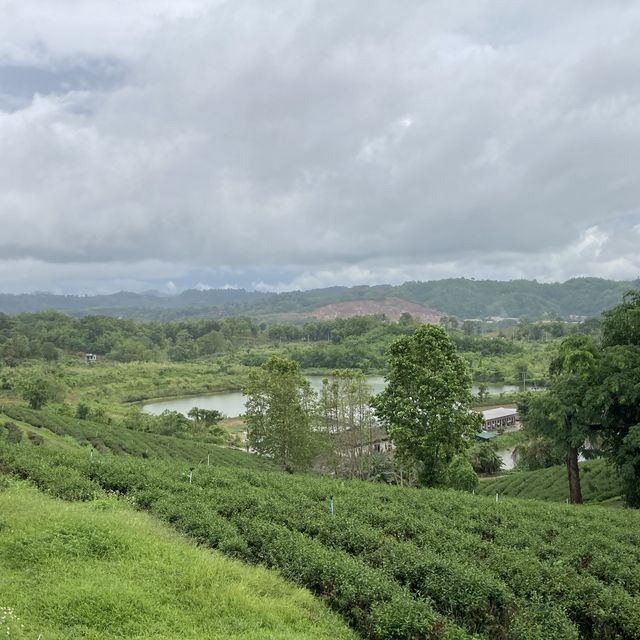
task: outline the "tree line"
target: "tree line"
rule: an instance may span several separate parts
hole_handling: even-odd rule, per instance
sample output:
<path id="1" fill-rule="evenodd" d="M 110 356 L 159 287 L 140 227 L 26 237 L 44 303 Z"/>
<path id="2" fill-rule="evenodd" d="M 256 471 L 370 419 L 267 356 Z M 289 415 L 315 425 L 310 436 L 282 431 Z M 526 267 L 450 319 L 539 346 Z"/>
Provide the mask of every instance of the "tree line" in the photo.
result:
<path id="1" fill-rule="evenodd" d="M 397 323 L 382 316 L 361 316 L 345 319 L 306 322 L 302 324 L 265 324 L 242 316 L 217 319 L 184 320 L 175 322 L 137 322 L 101 316 L 89 316 L 77 319 L 53 311 L 14 316 L 0 315 L 0 366 L 15 367 L 30 359 L 38 359 L 51 362 L 72 354 L 80 358 L 84 352 L 97 354 L 99 358 L 117 362 L 184 362 L 225 357 L 239 365 L 258 366 L 274 355 L 284 355 L 299 363 L 302 368 L 325 370 L 355 368 L 368 372 L 381 372 L 386 366 L 386 354 L 393 341 L 399 337 L 411 334 L 421 323 L 406 313 Z M 546 373 L 539 365 L 541 352 L 547 343 L 545 339 L 538 341 L 536 328 L 541 327 L 542 336 L 548 336 L 550 326 L 553 336 L 574 333 L 598 333 L 598 324 L 591 321 L 580 324 L 554 323 L 526 323 L 485 335 L 471 335 L 458 323 L 447 317 L 442 323 L 467 360 L 475 380 L 481 382 L 519 381 L 524 376 L 542 383 Z"/>

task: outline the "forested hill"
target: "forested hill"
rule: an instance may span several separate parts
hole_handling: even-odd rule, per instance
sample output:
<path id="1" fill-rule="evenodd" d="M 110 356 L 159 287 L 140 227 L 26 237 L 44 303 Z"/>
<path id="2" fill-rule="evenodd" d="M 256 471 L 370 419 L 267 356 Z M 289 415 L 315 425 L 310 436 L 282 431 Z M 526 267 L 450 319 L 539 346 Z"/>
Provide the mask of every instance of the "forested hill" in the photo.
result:
<path id="1" fill-rule="evenodd" d="M 241 289 L 189 290 L 170 297 L 156 292 L 137 293 L 121 292 L 109 295 L 87 296 L 64 296 L 45 293 L 21 294 L 0 294 L 0 312 L 13 314 L 53 309 L 73 315 L 101 314 L 127 318 L 167 320 L 193 316 L 230 315 L 247 314 L 255 317 L 273 314 L 290 314 L 292 319 L 298 319 L 325 305 L 341 302 L 369 300 L 387 301 L 391 298 L 403 300 L 461 318 L 481 318 L 495 316 L 537 319 L 547 317 L 592 316 L 620 302 L 626 290 L 640 288 L 640 280 L 623 282 L 594 278 L 575 278 L 563 283 L 542 283 L 527 280 L 497 281 L 458 278 L 424 282 L 407 282 L 398 286 L 384 285 L 328 288 L 280 293 L 258 293 Z"/>

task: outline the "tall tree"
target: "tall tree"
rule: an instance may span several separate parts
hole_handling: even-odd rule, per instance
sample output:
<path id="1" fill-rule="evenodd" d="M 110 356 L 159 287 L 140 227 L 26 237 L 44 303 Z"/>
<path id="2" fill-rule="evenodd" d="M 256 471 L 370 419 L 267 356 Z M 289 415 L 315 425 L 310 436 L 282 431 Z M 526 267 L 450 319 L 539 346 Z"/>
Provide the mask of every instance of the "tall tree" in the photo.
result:
<path id="1" fill-rule="evenodd" d="M 640 423 L 630 428 L 628 432 L 623 439 L 620 447 L 616 450 L 614 460 L 619 470 L 624 487 L 626 500 L 628 506 L 636 508 L 640 508 Z"/>
<path id="2" fill-rule="evenodd" d="M 372 409 L 370 405 L 371 391 L 364 375 L 360 370 L 343 370 L 334 370 L 330 378 L 323 380 L 319 404 L 320 427 L 325 436 L 328 454 L 328 461 L 334 473 L 352 478 L 363 477 L 369 472 L 374 436 L 381 431 L 376 425 Z"/>
<path id="3" fill-rule="evenodd" d="M 622 303 L 605 312 L 602 327 L 602 342 L 603 350 L 592 395 L 592 401 L 598 409 L 596 420 L 600 425 L 605 450 L 609 458 L 618 468 L 622 476 L 625 496 L 629 506 L 640 508 L 640 314 L 640 292 L 630 291 L 625 295 Z"/>
<path id="4" fill-rule="evenodd" d="M 520 418 L 526 431 L 531 435 L 544 437 L 563 453 L 566 462 L 570 501 L 574 503 L 582 503 L 582 497 L 578 462 L 580 453 L 584 450 L 593 434 L 593 408 L 588 399 L 598 361 L 598 346 L 590 336 L 582 335 L 573 335 L 563 340 L 556 356 L 552 359 L 549 370 L 551 381 L 547 393 L 532 394 L 519 403 Z"/>
<path id="5" fill-rule="evenodd" d="M 271 458 L 278 464 L 288 470 L 303 469 L 308 467 L 316 451 L 316 433 L 313 428 L 316 412 L 316 396 L 309 383 L 302 374 L 298 364 L 286 358 L 272 357 L 251 374 L 249 381 L 242 391 L 247 397 L 245 416 L 249 445 L 260 454 Z"/>
<path id="6" fill-rule="evenodd" d="M 604 312 L 603 311 L 604 320 L 602 326 L 602 341 L 603 347 L 618 346 L 640 346 L 640 291 L 630 291 L 625 294 L 622 303 Z"/>
<path id="7" fill-rule="evenodd" d="M 456 455 L 468 448 L 473 435 L 480 430 L 481 416 L 469 410 L 472 401 L 471 380 L 465 361 L 457 352 L 454 344 L 444 329 L 433 325 L 422 325 L 411 335 L 400 338 L 390 346 L 388 361 L 387 387 L 373 399 L 375 413 L 390 434 L 400 458 L 417 464 L 420 482 L 426 486 L 446 485 L 449 466 Z"/>

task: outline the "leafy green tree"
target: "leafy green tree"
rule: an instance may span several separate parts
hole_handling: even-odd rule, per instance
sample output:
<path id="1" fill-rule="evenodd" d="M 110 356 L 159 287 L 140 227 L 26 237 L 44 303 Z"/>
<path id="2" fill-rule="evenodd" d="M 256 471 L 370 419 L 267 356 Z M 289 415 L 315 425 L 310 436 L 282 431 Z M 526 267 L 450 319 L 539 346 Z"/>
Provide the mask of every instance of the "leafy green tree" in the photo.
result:
<path id="1" fill-rule="evenodd" d="M 465 320 L 462 324 L 462 330 L 465 335 L 470 336 L 478 335 L 480 333 L 481 323 L 476 321 L 469 320 Z"/>
<path id="2" fill-rule="evenodd" d="M 640 507 L 640 467 L 637 462 L 640 457 L 640 444 L 638 436 L 640 425 L 640 292 L 632 291 L 626 294 L 622 303 L 605 312 L 602 327 L 602 352 L 591 397 L 596 413 L 594 419 L 602 437 L 604 449 L 608 457 L 619 469 L 623 479 L 627 504 L 636 508 Z"/>
<path id="3" fill-rule="evenodd" d="M 516 362 L 515 369 L 515 374 L 517 379 L 522 385 L 523 391 L 526 391 L 526 381 L 529 374 L 529 367 L 527 362 L 523 360 Z"/>
<path id="4" fill-rule="evenodd" d="M 471 464 L 464 456 L 460 455 L 454 457 L 448 468 L 448 473 L 447 486 L 457 490 L 472 492 L 478 485 L 479 481 L 478 477 Z"/>
<path id="5" fill-rule="evenodd" d="M 207 432 L 211 432 L 221 436 L 222 433 L 222 429 L 216 425 L 224 418 L 224 413 L 214 409 L 209 410 L 196 407 L 192 407 L 187 414 L 192 421 L 192 433 L 195 435 L 201 435 Z"/>
<path id="6" fill-rule="evenodd" d="M 615 453 L 615 460 L 625 487 L 625 496 L 628 505 L 634 507 L 640 507 L 640 425 L 636 425 L 630 428 L 621 445 Z"/>
<path id="7" fill-rule="evenodd" d="M 112 418 L 105 405 L 97 404 L 90 408 L 89 418 L 95 422 L 99 422 L 105 424 L 109 424 L 112 422 Z"/>
<path id="8" fill-rule="evenodd" d="M 640 292 L 634 291 L 626 294 L 622 303 L 605 312 L 601 328 L 602 338 L 600 347 L 591 336 L 579 333 L 565 339 L 550 366 L 551 382 L 548 393 L 527 397 L 518 405 L 524 427 L 533 434 L 544 438 L 555 447 L 553 454 L 564 452 L 567 468 L 571 502 L 581 502 L 578 456 L 582 452 L 589 453 L 588 444 L 598 439 L 608 457 L 618 468 L 625 484 L 625 495 L 629 506 L 640 507 L 640 466 L 638 462 L 640 451 L 636 429 L 640 422 Z"/>
<path id="9" fill-rule="evenodd" d="M 380 482 L 388 484 L 393 484 L 398 483 L 399 477 L 398 470 L 395 463 L 396 463 L 391 452 L 373 452 L 370 457 L 367 479 L 371 481 Z"/>
<path id="10" fill-rule="evenodd" d="M 481 382 L 478 386 L 478 398 L 480 402 L 482 402 L 486 399 L 489 394 L 488 393 L 488 388 L 486 384 L 482 383 Z"/>
<path id="11" fill-rule="evenodd" d="M 20 384 L 20 389 L 22 398 L 27 401 L 30 407 L 35 410 L 39 410 L 56 397 L 56 389 L 52 381 L 45 377 L 37 376 L 39 377 L 28 377 L 22 380 Z"/>
<path id="12" fill-rule="evenodd" d="M 40 353 L 43 359 L 49 362 L 57 361 L 59 357 L 59 352 L 56 346 L 51 341 L 43 342 L 40 348 Z"/>
<path id="13" fill-rule="evenodd" d="M 513 457 L 519 470 L 532 471 L 566 463 L 566 450 L 564 451 L 553 442 L 545 438 L 539 437 L 535 437 L 525 443 L 516 446 L 513 453 Z"/>
<path id="14" fill-rule="evenodd" d="M 198 351 L 201 355 L 211 355 L 221 353 L 227 351 L 231 347 L 231 343 L 226 340 L 221 332 L 214 330 L 196 339 L 196 343 Z"/>
<path id="15" fill-rule="evenodd" d="M 129 338 L 122 338 L 115 343 L 109 354 L 109 359 L 121 362 L 139 362 L 148 361 L 152 359 L 154 355 L 150 341 L 146 339 L 135 337 Z"/>
<path id="16" fill-rule="evenodd" d="M 427 486 L 446 485 L 448 468 L 454 457 L 468 448 L 472 436 L 481 429 L 481 416 L 471 411 L 471 380 L 465 361 L 457 352 L 454 344 L 444 329 L 433 325 L 422 325 L 411 335 L 400 338 L 390 346 L 386 388 L 372 400 L 375 413 L 392 438 L 398 457 L 417 464 L 420 482 Z"/>
<path id="17" fill-rule="evenodd" d="M 271 458 L 279 465 L 288 470 L 308 468 L 317 450 L 317 437 L 313 427 L 316 413 L 316 396 L 309 383 L 302 374 L 298 364 L 286 358 L 271 357 L 260 368 L 252 372 L 243 392 L 247 397 L 245 417 L 248 433 L 248 444 L 260 454 Z"/>
<path id="18" fill-rule="evenodd" d="M 159 417 L 143 412 L 139 405 L 129 405 L 126 409 L 121 423 L 125 428 L 146 432 L 153 432 Z"/>
<path id="19" fill-rule="evenodd" d="M 631 346 L 636 347 L 640 345 L 640 291 L 629 291 L 624 297 L 622 303 L 602 313 L 604 317 L 602 325 L 602 341 L 603 347 L 618 346 Z"/>
<path id="20" fill-rule="evenodd" d="M 13 367 L 17 366 L 19 362 L 29 357 L 30 353 L 29 341 L 25 335 L 14 335 L 3 344 L 0 350 L 0 357 L 7 366 Z"/>
<path id="21" fill-rule="evenodd" d="M 497 473 L 501 468 L 503 464 L 501 457 L 498 454 L 495 444 L 488 442 L 475 444 L 467 453 L 468 459 L 476 473 L 491 474 Z"/>
<path id="22" fill-rule="evenodd" d="M 165 435 L 171 435 L 180 436 L 189 431 L 191 427 L 190 420 L 185 416 L 179 412 L 170 410 L 165 410 L 159 415 L 155 417 L 149 425 L 151 431 Z"/>
<path id="23" fill-rule="evenodd" d="M 175 343 L 169 350 L 169 356 L 172 361 L 181 362 L 192 360 L 197 356 L 197 352 L 196 345 L 192 337 L 188 331 L 183 329 L 178 332 L 176 336 Z"/>
<path id="24" fill-rule="evenodd" d="M 364 374 L 358 370 L 343 370 L 334 370 L 330 378 L 323 380 L 319 403 L 320 427 L 325 436 L 329 465 L 335 474 L 353 478 L 364 478 L 368 473 L 371 463 L 374 436 L 381 431 L 375 424 L 375 418 L 370 404 L 371 392 Z"/>
<path id="25" fill-rule="evenodd" d="M 440 326 L 444 328 L 449 331 L 452 331 L 458 329 L 459 325 L 458 321 L 455 317 L 451 316 L 442 316 L 439 321 Z"/>
<path id="26" fill-rule="evenodd" d="M 593 407 L 589 400 L 589 395 L 594 379 L 599 353 L 597 344 L 590 336 L 577 334 L 563 340 L 556 356 L 552 359 L 549 370 L 551 381 L 547 392 L 530 395 L 518 405 L 521 421 L 526 431 L 533 436 L 540 436 L 550 441 L 565 456 L 569 486 L 569 495 L 571 503 L 582 503 L 582 497 L 578 461 L 580 453 L 585 449 L 593 435 Z"/>

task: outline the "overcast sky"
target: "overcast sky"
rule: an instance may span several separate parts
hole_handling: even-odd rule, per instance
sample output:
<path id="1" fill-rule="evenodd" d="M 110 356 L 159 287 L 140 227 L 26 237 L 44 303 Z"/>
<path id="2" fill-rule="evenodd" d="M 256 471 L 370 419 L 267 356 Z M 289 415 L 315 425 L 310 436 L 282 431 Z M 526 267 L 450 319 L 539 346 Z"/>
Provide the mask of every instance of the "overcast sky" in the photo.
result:
<path id="1" fill-rule="evenodd" d="M 401 0 L 0 0 L 0 291 L 100 292 L 230 286 L 277 290 L 335 285 L 390 283 L 458 276 L 478 278 L 560 280 L 583 274 L 629 280 L 640 276 L 640 3 L 635 0 Z"/>

